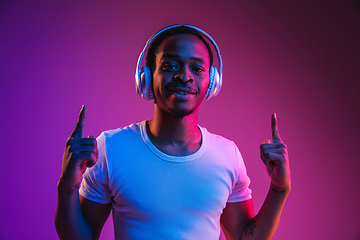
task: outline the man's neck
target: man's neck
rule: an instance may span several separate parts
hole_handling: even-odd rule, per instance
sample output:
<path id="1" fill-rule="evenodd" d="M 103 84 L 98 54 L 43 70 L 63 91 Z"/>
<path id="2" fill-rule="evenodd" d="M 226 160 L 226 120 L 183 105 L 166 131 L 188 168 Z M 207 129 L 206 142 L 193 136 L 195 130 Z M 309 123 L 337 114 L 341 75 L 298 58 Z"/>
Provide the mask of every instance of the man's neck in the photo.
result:
<path id="1" fill-rule="evenodd" d="M 175 116 L 168 112 L 158 112 L 155 110 L 154 118 L 148 122 L 147 126 L 147 130 L 149 138 L 154 145 L 161 151 L 169 155 L 178 156 L 183 156 L 191 154 L 195 152 L 200 148 L 201 144 L 201 133 L 197 125 L 198 116 L 198 112 L 197 110 L 187 116 L 183 117 L 179 117 Z"/>

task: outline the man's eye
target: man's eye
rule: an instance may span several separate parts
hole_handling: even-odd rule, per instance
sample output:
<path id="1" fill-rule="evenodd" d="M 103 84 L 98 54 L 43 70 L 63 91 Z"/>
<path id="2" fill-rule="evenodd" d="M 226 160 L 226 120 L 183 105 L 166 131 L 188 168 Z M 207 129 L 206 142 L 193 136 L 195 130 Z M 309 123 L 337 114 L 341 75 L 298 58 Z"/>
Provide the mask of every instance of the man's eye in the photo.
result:
<path id="1" fill-rule="evenodd" d="M 167 63 L 169 64 L 164 64 L 163 67 L 164 69 L 169 70 L 176 70 L 177 68 L 178 67 L 174 64 L 171 64 Z"/>
<path id="2" fill-rule="evenodd" d="M 193 71 L 201 73 L 201 72 L 205 72 L 205 69 L 201 66 L 195 66 L 191 69 L 193 69 Z"/>

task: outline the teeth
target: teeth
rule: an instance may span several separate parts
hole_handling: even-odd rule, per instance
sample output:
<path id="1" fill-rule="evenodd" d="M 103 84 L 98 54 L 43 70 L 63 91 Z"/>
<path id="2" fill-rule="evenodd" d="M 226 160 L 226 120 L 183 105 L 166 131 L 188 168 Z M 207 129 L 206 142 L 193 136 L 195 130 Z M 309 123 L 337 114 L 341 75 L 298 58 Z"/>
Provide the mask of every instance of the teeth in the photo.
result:
<path id="1" fill-rule="evenodd" d="M 169 89 L 167 90 L 175 94 L 182 95 L 187 95 L 196 94 L 191 92 L 178 90 L 173 89 Z"/>
<path id="2" fill-rule="evenodd" d="M 175 94 L 186 95 L 190 94 L 192 93 L 181 91 L 171 91 L 174 92 Z"/>

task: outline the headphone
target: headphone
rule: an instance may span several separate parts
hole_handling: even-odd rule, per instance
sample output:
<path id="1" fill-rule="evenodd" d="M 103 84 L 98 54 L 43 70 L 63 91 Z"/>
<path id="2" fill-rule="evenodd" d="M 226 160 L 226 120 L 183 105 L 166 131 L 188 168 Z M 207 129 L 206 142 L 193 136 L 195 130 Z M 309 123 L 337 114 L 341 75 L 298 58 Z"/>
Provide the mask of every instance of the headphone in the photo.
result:
<path id="1" fill-rule="evenodd" d="M 140 69 L 143 58 L 148 47 L 155 37 L 156 38 L 161 33 L 170 29 L 181 27 L 185 27 L 190 28 L 195 30 L 208 39 L 212 44 L 215 47 L 218 59 L 219 72 L 216 67 L 211 66 L 210 71 L 210 79 L 206 94 L 204 99 L 209 100 L 212 96 L 216 96 L 219 92 L 221 88 L 222 84 L 222 60 L 219 49 L 216 43 L 211 36 L 204 31 L 196 27 L 189 25 L 171 25 L 159 31 L 152 36 L 150 38 L 146 43 L 146 44 L 138 59 L 135 76 L 136 92 L 146 100 L 153 100 L 152 82 L 152 76 L 150 68 L 148 66 L 144 66 Z"/>

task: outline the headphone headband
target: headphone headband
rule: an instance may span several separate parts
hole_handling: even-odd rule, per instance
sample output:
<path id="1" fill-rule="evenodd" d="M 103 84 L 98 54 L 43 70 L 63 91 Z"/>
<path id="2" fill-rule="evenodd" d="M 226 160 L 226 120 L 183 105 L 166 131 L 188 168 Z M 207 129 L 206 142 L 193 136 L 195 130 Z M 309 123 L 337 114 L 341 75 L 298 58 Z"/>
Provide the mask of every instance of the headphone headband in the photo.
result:
<path id="1" fill-rule="evenodd" d="M 215 92 L 210 96 L 216 96 L 220 89 L 222 84 L 222 70 L 223 66 L 219 48 L 218 46 L 212 37 L 207 33 L 201 29 L 194 26 L 188 25 L 178 24 L 176 25 L 172 25 L 164 28 L 159 31 L 151 36 L 146 43 L 146 44 L 139 56 L 137 64 L 135 76 L 136 84 L 136 90 L 139 95 L 141 95 L 148 100 L 152 99 L 152 95 L 151 97 L 145 97 L 143 93 L 144 93 L 144 86 L 148 84 L 146 83 L 145 85 L 141 79 L 141 75 L 144 74 L 144 71 L 141 67 L 142 60 L 144 56 L 147 49 L 153 40 L 155 38 L 162 33 L 168 30 L 175 28 L 181 27 L 185 27 L 196 30 L 198 32 L 205 37 L 211 42 L 215 49 L 217 54 L 219 67 L 219 71 L 217 72 L 218 76 L 216 87 L 215 89 L 210 90 Z M 209 99 L 210 97 L 206 98 Z"/>

